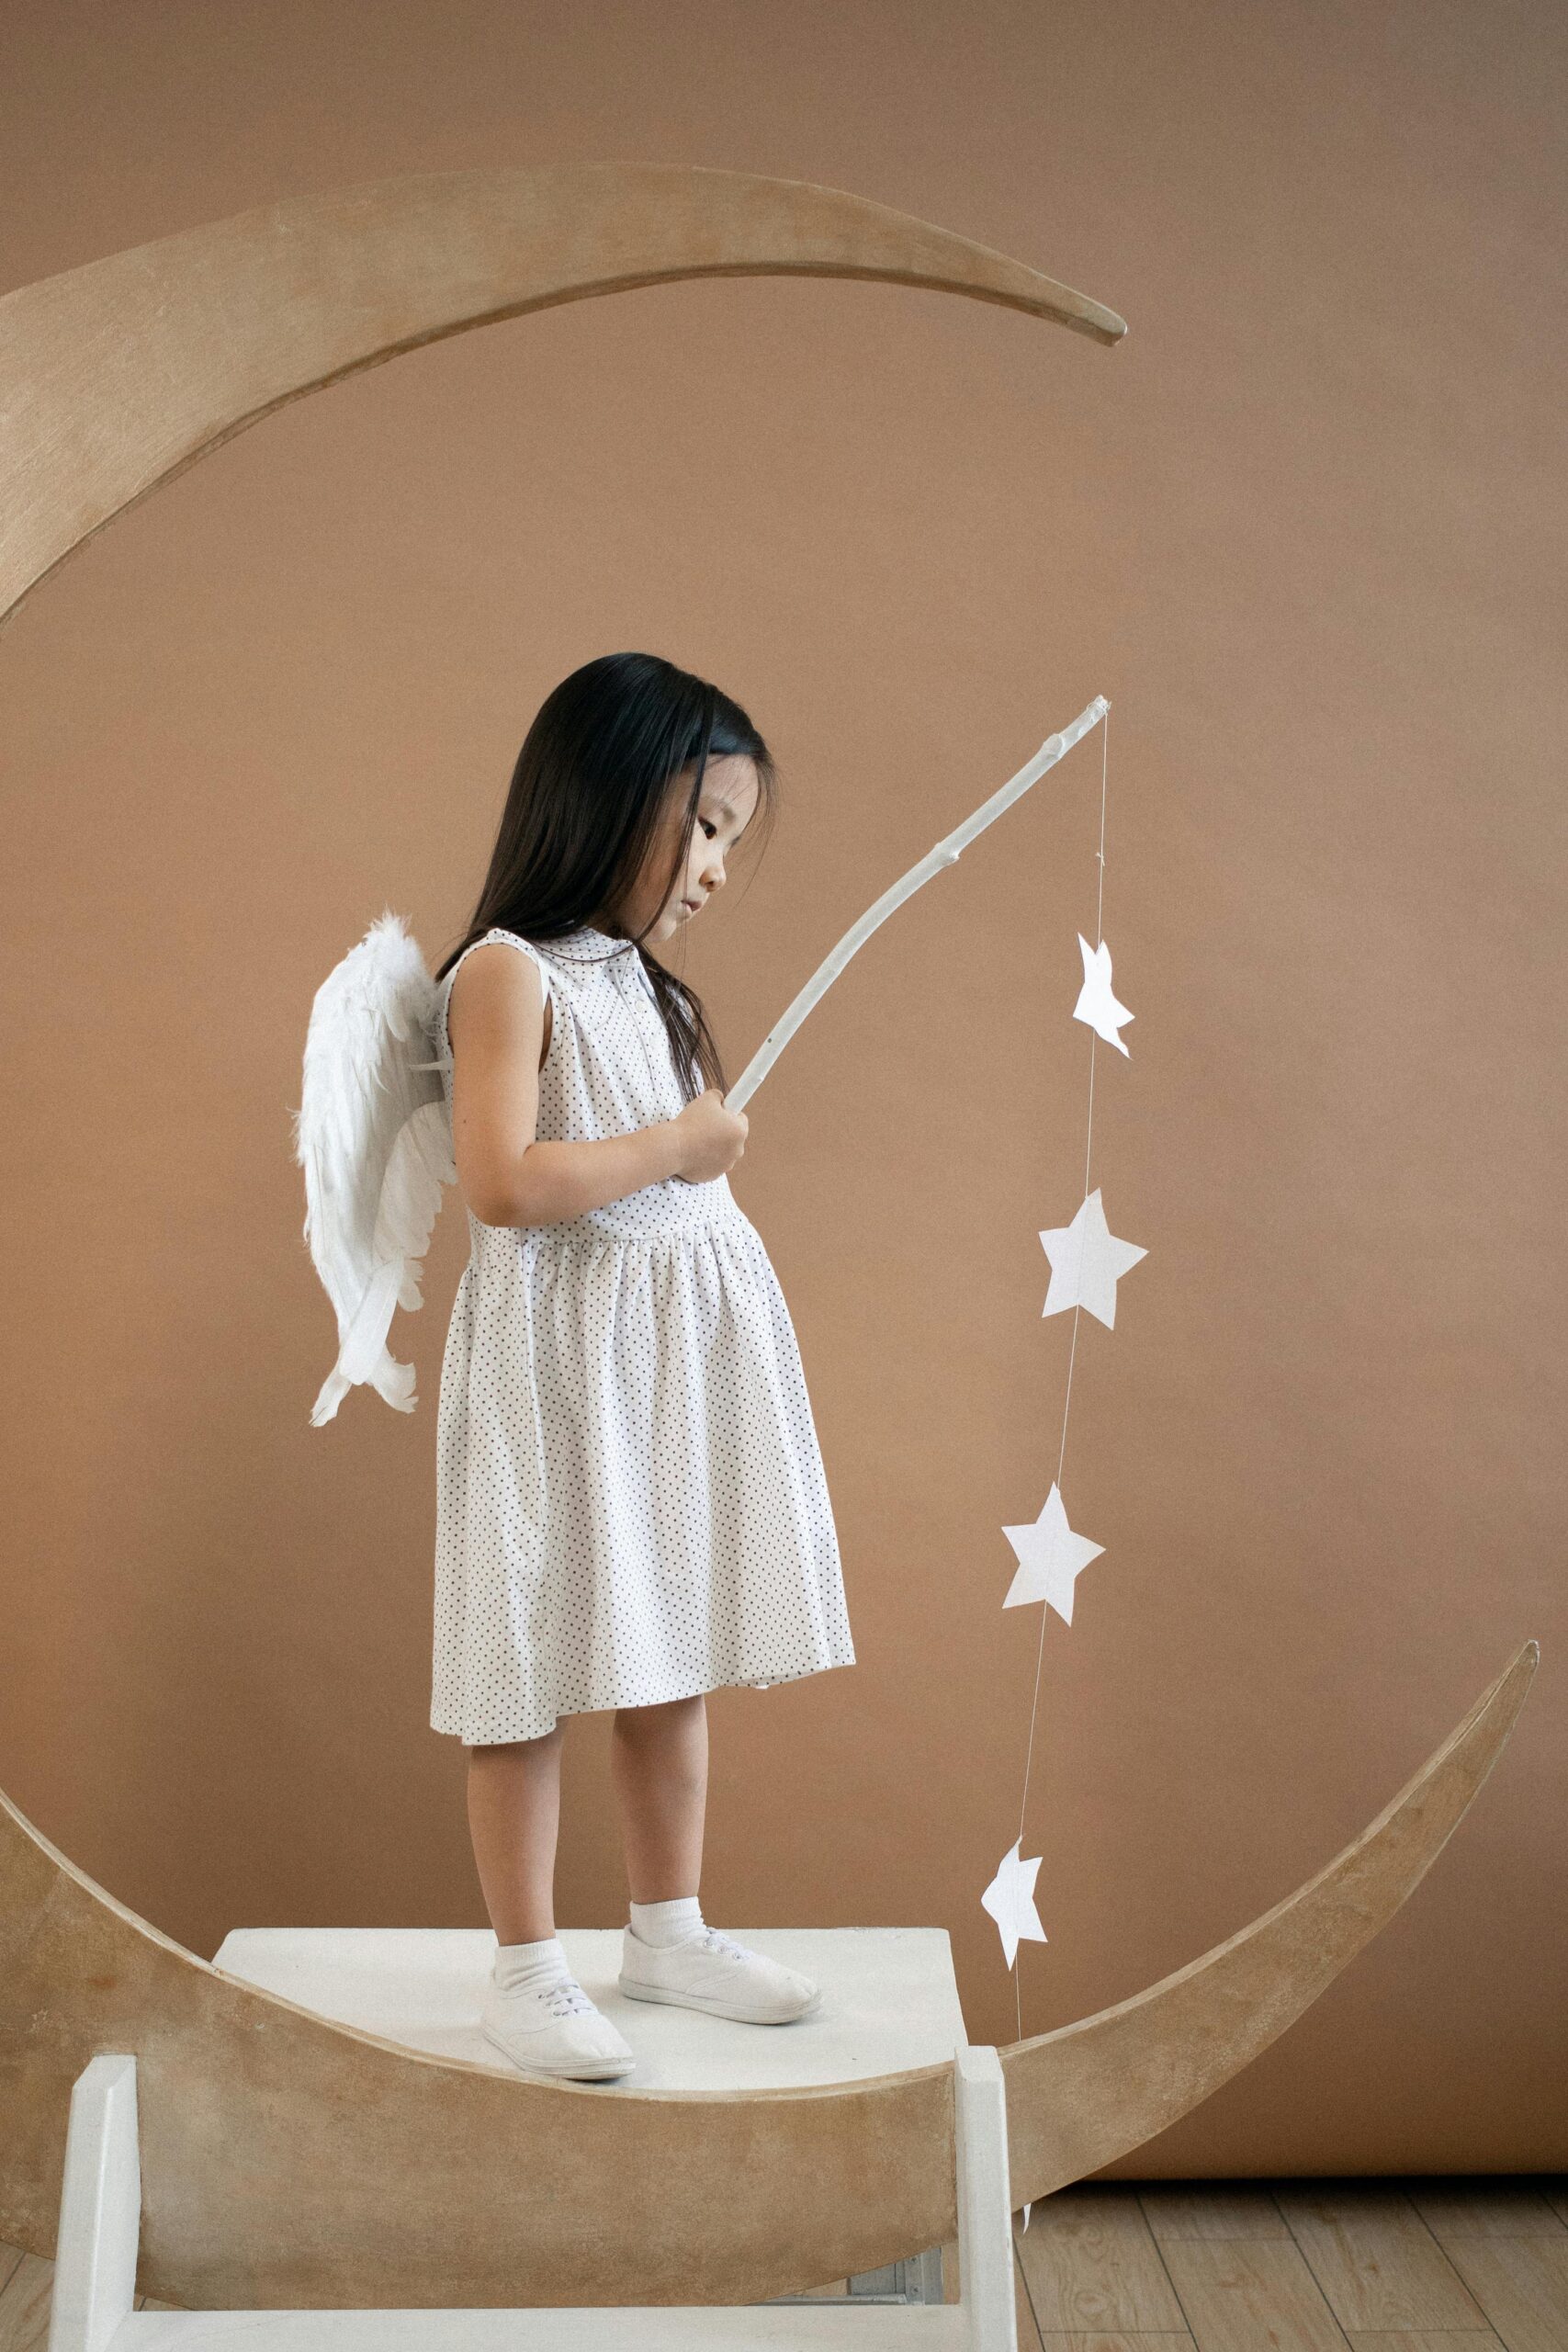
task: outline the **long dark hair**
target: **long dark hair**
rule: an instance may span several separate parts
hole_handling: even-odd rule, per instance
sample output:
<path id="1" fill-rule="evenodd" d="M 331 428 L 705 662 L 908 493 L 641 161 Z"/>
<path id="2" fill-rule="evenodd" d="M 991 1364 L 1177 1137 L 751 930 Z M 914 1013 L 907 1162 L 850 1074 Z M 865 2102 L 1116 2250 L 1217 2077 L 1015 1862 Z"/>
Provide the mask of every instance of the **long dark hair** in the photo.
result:
<path id="1" fill-rule="evenodd" d="M 759 775 L 759 802 L 773 816 L 777 785 L 775 763 L 745 709 L 714 685 L 655 655 L 624 651 L 592 660 L 566 677 L 544 701 L 519 752 L 487 874 L 468 930 L 433 976 L 439 981 L 469 944 L 498 926 L 544 945 L 587 925 L 626 938 L 619 913 L 656 840 L 677 777 L 694 765 L 679 842 L 665 887 L 667 896 L 688 854 L 707 761 L 738 754 L 752 761 Z M 685 1100 L 694 1095 L 694 1065 L 720 1093 L 728 1081 L 699 997 L 643 946 L 646 930 L 631 941 L 649 976 L 670 1040 L 671 1057 Z"/>

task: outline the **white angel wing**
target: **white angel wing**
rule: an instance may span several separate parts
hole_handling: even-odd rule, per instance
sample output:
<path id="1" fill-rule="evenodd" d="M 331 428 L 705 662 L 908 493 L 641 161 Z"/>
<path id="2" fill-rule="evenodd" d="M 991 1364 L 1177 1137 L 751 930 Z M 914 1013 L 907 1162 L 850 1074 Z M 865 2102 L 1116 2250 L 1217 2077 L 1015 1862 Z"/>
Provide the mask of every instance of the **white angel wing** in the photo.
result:
<path id="1" fill-rule="evenodd" d="M 386 1344 L 393 1310 L 420 1308 L 423 1263 L 445 1186 L 457 1179 L 449 1113 L 433 1052 L 435 988 L 420 949 L 399 916 L 388 909 L 322 983 L 313 1001 L 305 1044 L 301 1105 L 293 1115 L 295 1155 L 304 1170 L 307 1209 L 303 1231 L 316 1269 L 337 1314 L 338 1359 L 317 1397 L 310 1419 L 317 1426 L 332 1419 L 351 1385 L 367 1384 L 398 1411 L 414 1410 L 414 1367 L 393 1361 Z"/>

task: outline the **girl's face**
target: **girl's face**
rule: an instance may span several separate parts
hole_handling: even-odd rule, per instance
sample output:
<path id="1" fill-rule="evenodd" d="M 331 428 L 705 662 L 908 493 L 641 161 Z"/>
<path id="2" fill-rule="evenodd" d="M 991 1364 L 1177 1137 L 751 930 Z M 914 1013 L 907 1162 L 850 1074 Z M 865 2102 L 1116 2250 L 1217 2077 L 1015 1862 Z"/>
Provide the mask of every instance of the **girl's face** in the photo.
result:
<path id="1" fill-rule="evenodd" d="M 725 858 L 754 812 L 761 790 L 755 763 L 741 754 L 708 760 L 687 857 L 667 889 L 665 883 L 678 846 L 695 763 L 682 771 L 672 784 L 659 834 L 623 916 L 623 927 L 628 935 L 639 933 L 657 910 L 657 919 L 646 934 L 645 944 L 660 945 L 686 925 L 725 882 Z"/>

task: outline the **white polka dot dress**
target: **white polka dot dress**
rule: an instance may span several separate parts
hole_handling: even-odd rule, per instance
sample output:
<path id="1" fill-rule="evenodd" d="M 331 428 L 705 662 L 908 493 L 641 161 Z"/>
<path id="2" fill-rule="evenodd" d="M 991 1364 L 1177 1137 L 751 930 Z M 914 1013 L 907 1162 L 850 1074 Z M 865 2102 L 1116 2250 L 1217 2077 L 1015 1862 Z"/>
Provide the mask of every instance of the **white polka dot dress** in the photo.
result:
<path id="1" fill-rule="evenodd" d="M 728 1685 L 764 1687 L 855 1662 L 832 1512 L 792 1320 L 762 1240 L 721 1176 L 694 1184 L 671 1177 L 580 1216 L 545 1226 L 491 1227 L 469 1213 L 470 1255 L 456 1296 L 444 1354 L 437 1425 L 437 1505 L 432 1727 L 472 1745 L 525 1740 L 550 1732 L 559 1714 L 660 1702 Z M 628 1132 L 677 1114 L 683 1104 L 663 1023 L 635 946 L 587 927 L 540 946 L 498 929 L 466 948 L 501 939 L 536 960 L 553 1004 L 552 1035 L 539 1079 L 538 1139 L 589 1140 Z M 434 1043 L 451 1101 L 446 1010 L 460 956 L 437 989 Z"/>

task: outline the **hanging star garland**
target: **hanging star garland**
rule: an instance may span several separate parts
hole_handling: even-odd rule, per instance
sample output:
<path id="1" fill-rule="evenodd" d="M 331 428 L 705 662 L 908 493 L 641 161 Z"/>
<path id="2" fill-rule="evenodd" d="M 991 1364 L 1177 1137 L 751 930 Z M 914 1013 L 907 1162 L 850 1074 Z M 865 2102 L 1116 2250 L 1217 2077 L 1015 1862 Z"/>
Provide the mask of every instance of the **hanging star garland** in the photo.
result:
<path id="1" fill-rule="evenodd" d="M 775 1024 L 725 1098 L 729 1108 L 742 1109 L 789 1039 L 870 934 L 924 883 L 956 861 L 964 847 L 1017 800 L 1094 726 L 1107 719 L 1109 702 L 1098 695 L 1069 727 L 1048 738 L 1032 760 L 877 899 L 836 944 Z M 1069 1225 L 1039 1232 L 1052 1269 L 1043 1317 L 1074 1309 L 1074 1351 L 1078 1310 L 1086 1308 L 1109 1329 L 1114 1328 L 1118 1283 L 1147 1251 L 1110 1233 L 1098 1188 L 1085 1197 Z M 1053 1610 L 1071 1627 L 1077 1577 L 1105 1548 L 1071 1529 L 1057 1483 L 1054 1482 L 1036 1521 L 1004 1528 L 1018 1564 L 1003 1608 L 1042 1602 L 1042 1645 L 1046 1612 Z M 1021 1858 L 1022 1827 L 980 1899 L 998 1928 L 1008 1968 L 1015 1973 L 1020 1940 L 1047 1940 L 1032 1898 L 1040 1858 Z M 1134 1017 L 1112 992 L 1111 951 L 1101 930 L 1093 946 L 1078 933 L 1084 976 L 1073 1016 L 1129 1059 L 1129 1049 L 1118 1032 Z M 1103 902 L 1106 763 L 1103 737 L 1100 894 Z M 1093 1040 L 1089 1069 L 1090 1138 L 1092 1142 Z"/>
<path id="2" fill-rule="evenodd" d="M 1129 1049 L 1119 1033 L 1134 1016 L 1112 993 L 1111 951 L 1098 920 L 1095 945 L 1078 933 L 1084 976 L 1073 1015 L 1091 1029 L 1085 1194 L 1070 1223 L 1038 1233 L 1052 1270 L 1042 1317 L 1073 1310 L 1074 1321 L 1062 1424 L 1061 1454 L 1065 1455 L 1079 1310 L 1086 1310 L 1109 1329 L 1114 1329 L 1119 1281 L 1148 1253 L 1144 1248 L 1110 1233 L 1100 1189 L 1088 1190 L 1088 1169 L 1091 1159 L 1095 1040 L 1104 1040 L 1130 1060 Z M 1105 1547 L 1071 1528 L 1060 1489 L 1061 1463 L 1037 1520 L 1002 1529 L 1018 1564 L 1001 1605 L 1006 1609 L 1043 1602 L 1040 1643 L 1043 1656 L 1045 1618 L 1052 1610 L 1071 1627 L 1077 1579 Z M 1026 1759 L 1020 1832 L 980 1900 L 998 1928 L 1007 1966 L 1017 1980 L 1016 1958 L 1021 1939 L 1046 1941 L 1032 1898 L 1040 1858 L 1021 1859 L 1022 1824 L 1028 1796 L 1029 1763 Z M 1103 734 L 1100 868 L 1100 917 L 1103 913 L 1105 815 L 1109 760 Z M 1032 1758 L 1035 1716 L 1032 1710 L 1028 1758 Z M 1020 1991 L 1019 2030 L 1023 2033 Z M 1022 2209 L 1027 2229 L 1031 2207 Z"/>

